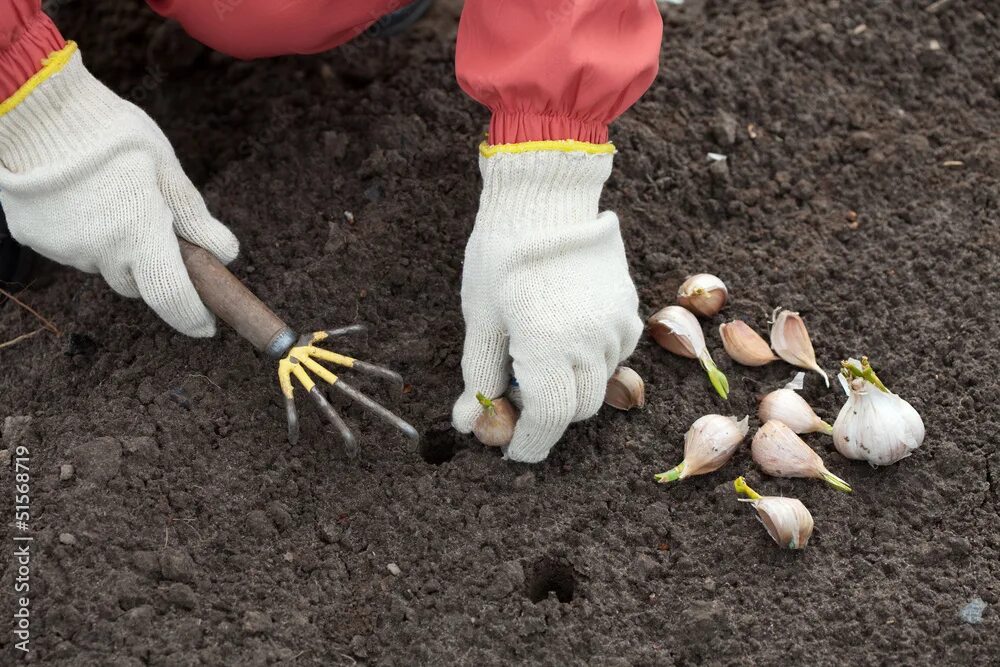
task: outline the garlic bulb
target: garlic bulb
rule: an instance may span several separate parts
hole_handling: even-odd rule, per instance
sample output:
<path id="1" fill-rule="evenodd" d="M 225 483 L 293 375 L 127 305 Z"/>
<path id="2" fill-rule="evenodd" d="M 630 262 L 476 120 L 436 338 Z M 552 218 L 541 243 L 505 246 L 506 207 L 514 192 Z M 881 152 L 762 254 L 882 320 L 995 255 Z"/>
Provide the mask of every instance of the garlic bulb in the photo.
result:
<path id="1" fill-rule="evenodd" d="M 708 375 L 712 385 L 723 399 L 727 399 L 729 390 L 728 380 L 717 367 L 706 347 L 704 336 L 699 323 L 691 312 L 679 306 L 667 306 L 650 317 L 648 323 L 650 333 L 660 346 L 680 356 L 698 359 Z"/>
<path id="2" fill-rule="evenodd" d="M 624 366 L 619 366 L 608 382 L 604 402 L 620 410 L 626 411 L 636 407 L 640 408 L 644 406 L 645 401 L 644 394 L 644 383 L 641 377 L 632 369 Z"/>
<path id="3" fill-rule="evenodd" d="M 477 439 L 485 445 L 499 447 L 508 445 L 511 441 L 519 413 L 511 402 L 503 398 L 489 399 L 481 393 L 477 393 L 477 399 L 483 407 L 483 411 L 476 419 L 473 426 L 473 432 Z"/>
<path id="4" fill-rule="evenodd" d="M 728 291 L 722 280 L 712 274 L 698 274 L 689 277 L 682 283 L 677 293 L 678 303 L 698 315 L 706 317 L 711 317 L 717 314 L 725 304 L 728 298 Z"/>
<path id="5" fill-rule="evenodd" d="M 829 387 L 829 378 L 826 372 L 817 364 L 814 350 L 803 320 L 798 313 L 778 308 L 770 333 L 771 346 L 781 359 L 795 366 L 815 371 L 822 376 L 827 387 Z"/>
<path id="6" fill-rule="evenodd" d="M 684 460 L 672 469 L 666 472 L 657 474 L 655 478 L 657 482 L 664 483 L 708 473 L 716 470 L 726 463 L 736 451 L 748 432 L 748 416 L 739 421 L 734 417 L 710 414 L 697 419 L 685 435 Z"/>
<path id="7" fill-rule="evenodd" d="M 735 320 L 720 325 L 719 330 L 725 351 L 736 362 L 746 366 L 762 366 L 778 360 L 764 339 L 742 320 Z"/>
<path id="8" fill-rule="evenodd" d="M 776 420 L 770 420 L 759 429 L 753 438 L 751 448 L 752 458 L 765 473 L 776 477 L 821 479 L 837 490 L 849 493 L 853 491 L 846 482 L 828 471 L 820 457 L 786 425 Z"/>
<path id="9" fill-rule="evenodd" d="M 867 358 L 862 358 L 861 362 L 851 359 L 843 363 L 843 372 L 838 378 L 848 397 L 833 426 L 834 446 L 844 456 L 850 459 L 867 461 L 873 465 L 890 465 L 908 456 L 923 443 L 925 431 L 921 417 L 909 403 L 887 389 L 873 372 Z"/>
<path id="10" fill-rule="evenodd" d="M 833 427 L 819 418 L 808 403 L 796 392 L 788 388 L 772 391 L 761 400 L 758 411 L 758 415 L 762 423 L 772 420 L 776 420 L 785 424 L 798 434 L 820 432 L 832 435 Z"/>
<path id="11" fill-rule="evenodd" d="M 757 511 L 759 519 L 775 542 L 783 548 L 794 549 L 804 549 L 812 533 L 814 524 L 811 514 L 801 501 L 794 498 L 762 496 L 748 486 L 742 476 L 734 482 L 735 491 L 748 497 L 741 502 L 749 502 Z"/>

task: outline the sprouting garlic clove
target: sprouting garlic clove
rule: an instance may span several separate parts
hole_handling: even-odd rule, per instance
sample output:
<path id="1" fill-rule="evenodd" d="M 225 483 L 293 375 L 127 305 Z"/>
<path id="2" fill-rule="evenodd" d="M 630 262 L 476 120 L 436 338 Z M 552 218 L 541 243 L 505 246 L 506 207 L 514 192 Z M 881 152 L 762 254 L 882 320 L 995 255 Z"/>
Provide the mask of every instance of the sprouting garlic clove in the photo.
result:
<path id="1" fill-rule="evenodd" d="M 819 455 L 786 425 L 779 421 L 772 419 L 764 424 L 753 437 L 751 448 L 752 458 L 766 474 L 777 477 L 794 478 L 812 478 L 821 479 L 837 490 L 849 493 L 853 490 L 846 482 L 828 471 Z"/>
<path id="2" fill-rule="evenodd" d="M 814 349 L 804 322 L 797 312 L 778 309 L 770 333 L 771 347 L 781 359 L 795 366 L 815 371 L 822 376 L 827 387 L 829 387 L 829 378 L 827 374 L 817 363 Z"/>
<path id="3" fill-rule="evenodd" d="M 678 303 L 698 315 L 705 317 L 711 317 L 717 314 L 727 302 L 728 296 L 728 290 L 722 280 L 712 274 L 697 274 L 687 278 L 680 286 L 677 293 Z"/>
<path id="4" fill-rule="evenodd" d="M 696 317 L 688 310 L 679 306 L 667 306 L 650 317 L 647 323 L 650 333 L 660 346 L 677 355 L 689 358 L 698 359 L 708 375 L 712 385 L 723 399 L 727 399 L 729 390 L 728 380 L 718 368 L 707 349 L 701 327 Z"/>
<path id="5" fill-rule="evenodd" d="M 696 318 L 691 312 L 679 306 L 667 306 L 650 317 L 647 323 L 650 333 L 660 346 L 677 355 L 694 359 L 700 358 L 706 351 L 705 339 L 701 327 Z"/>
<path id="6" fill-rule="evenodd" d="M 763 398 L 759 404 L 758 415 L 762 423 L 772 420 L 776 420 L 785 424 L 793 431 L 798 434 L 821 432 L 828 435 L 832 434 L 833 427 L 819 418 L 808 403 L 795 391 L 786 388 L 772 391 Z"/>
<path id="7" fill-rule="evenodd" d="M 888 465 L 907 457 L 922 444 L 925 433 L 923 421 L 914 408 L 905 400 L 889 391 L 872 370 L 866 357 L 859 362 L 853 359 L 843 362 L 843 369 L 839 379 L 848 397 L 833 426 L 834 446 L 844 456 L 850 459 L 867 461 L 872 465 Z"/>
<path id="8" fill-rule="evenodd" d="M 748 497 L 740 501 L 749 502 L 757 511 L 758 517 L 775 543 L 781 547 L 795 550 L 805 548 L 812 534 L 814 522 L 810 513 L 802 502 L 794 498 L 767 496 L 761 496 L 748 486 L 742 476 L 734 482 L 735 491 Z"/>
<path id="9" fill-rule="evenodd" d="M 736 362 L 746 366 L 762 366 L 778 360 L 765 340 L 748 325 L 740 319 L 720 325 L 719 330 L 725 351 Z"/>
<path id="10" fill-rule="evenodd" d="M 641 408 L 645 405 L 644 383 L 641 377 L 633 369 L 623 366 L 619 366 L 608 382 L 604 402 L 617 409 L 627 411 L 633 408 Z"/>
<path id="11" fill-rule="evenodd" d="M 511 402 L 504 398 L 489 399 L 481 393 L 477 393 L 477 399 L 483 407 L 482 413 L 478 416 L 473 425 L 473 433 L 479 441 L 488 446 L 500 447 L 508 445 L 511 441 L 519 414 L 518 410 Z"/>
<path id="12" fill-rule="evenodd" d="M 749 430 L 747 415 L 739 422 L 735 417 L 710 414 L 697 419 L 685 435 L 684 460 L 672 469 L 666 472 L 657 474 L 655 478 L 658 483 L 665 483 L 715 471 L 727 462 L 734 455 Z"/>

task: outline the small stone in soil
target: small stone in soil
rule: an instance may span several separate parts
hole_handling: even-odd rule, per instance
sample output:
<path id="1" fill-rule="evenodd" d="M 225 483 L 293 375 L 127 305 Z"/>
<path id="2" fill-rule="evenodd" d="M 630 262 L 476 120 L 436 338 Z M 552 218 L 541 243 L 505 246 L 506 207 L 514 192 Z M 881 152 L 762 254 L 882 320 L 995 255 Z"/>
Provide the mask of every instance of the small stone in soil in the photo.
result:
<path id="1" fill-rule="evenodd" d="M 976 597 L 967 604 L 960 610 L 959 615 L 962 621 L 971 624 L 978 624 L 982 622 L 983 618 L 983 614 L 988 605 L 982 598 Z"/>
<path id="2" fill-rule="evenodd" d="M 61 481 L 68 481 L 72 479 L 75 473 L 75 469 L 73 465 L 69 464 L 63 464 L 60 466 L 59 477 Z"/>
<path id="3" fill-rule="evenodd" d="M 77 541 L 73 534 L 63 532 L 65 533 L 60 533 L 58 538 L 60 543 L 66 545 L 71 546 L 76 545 Z"/>
<path id="4" fill-rule="evenodd" d="M 402 572 L 401 568 L 395 563 L 389 563 L 387 566 L 388 571 L 394 576 L 400 576 Z"/>

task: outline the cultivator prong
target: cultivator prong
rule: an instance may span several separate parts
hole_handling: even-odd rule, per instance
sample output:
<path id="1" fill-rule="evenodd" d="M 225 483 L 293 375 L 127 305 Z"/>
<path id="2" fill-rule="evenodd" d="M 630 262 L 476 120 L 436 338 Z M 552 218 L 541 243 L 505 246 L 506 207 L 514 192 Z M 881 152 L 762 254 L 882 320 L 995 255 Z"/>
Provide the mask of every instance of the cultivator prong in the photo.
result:
<path id="1" fill-rule="evenodd" d="M 293 377 L 310 395 L 328 422 L 336 428 L 342 439 L 348 454 L 353 457 L 358 453 L 355 436 L 323 394 L 312 378 L 310 373 L 351 399 L 413 440 L 420 439 L 416 429 L 401 418 L 347 383 L 318 362 L 324 361 L 346 368 L 350 368 L 391 382 L 401 387 L 403 379 L 396 373 L 384 367 L 365 362 L 318 347 L 314 344 L 330 337 L 363 332 L 366 328 L 362 325 L 352 325 L 347 327 L 317 332 L 301 337 L 288 351 L 284 358 L 279 361 L 279 384 L 285 398 L 289 441 L 294 444 L 298 440 L 299 424 L 294 399 Z"/>

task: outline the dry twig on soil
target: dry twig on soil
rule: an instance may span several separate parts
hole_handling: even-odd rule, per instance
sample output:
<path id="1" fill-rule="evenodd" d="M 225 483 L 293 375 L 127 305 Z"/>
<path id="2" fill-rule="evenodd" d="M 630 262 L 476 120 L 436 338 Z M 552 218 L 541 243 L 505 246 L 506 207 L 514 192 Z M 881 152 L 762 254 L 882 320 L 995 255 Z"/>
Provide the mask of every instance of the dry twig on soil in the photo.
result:
<path id="1" fill-rule="evenodd" d="M 22 301 L 13 294 L 1 288 L 0 289 L 0 294 L 31 314 L 44 326 L 29 333 L 20 335 L 6 342 L 0 343 L 0 349 L 11 347 L 40 333 L 46 329 L 58 337 L 63 334 L 56 325 L 33 308 Z"/>

